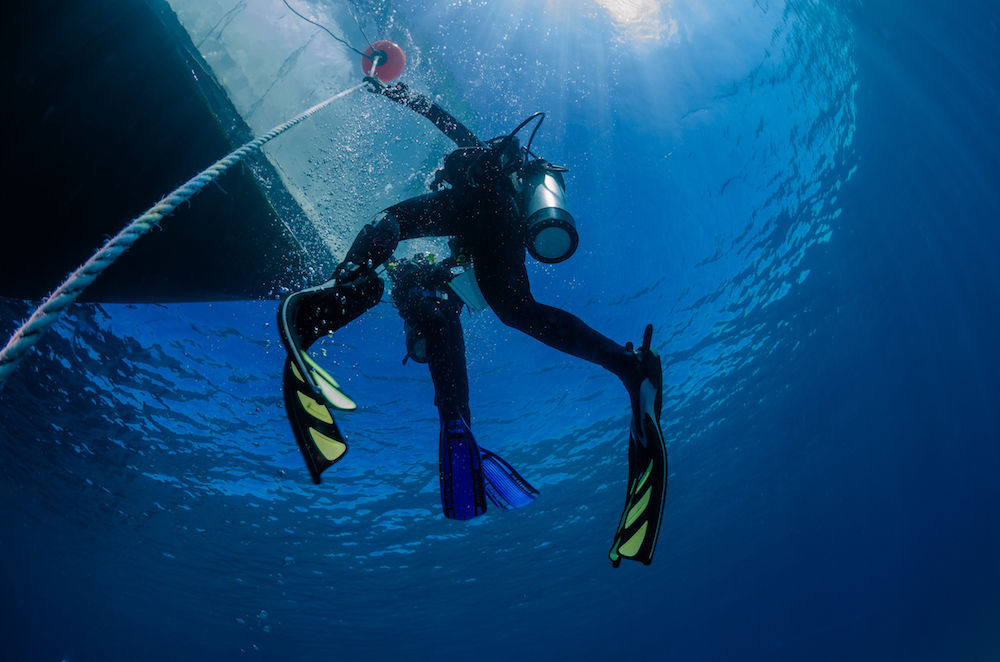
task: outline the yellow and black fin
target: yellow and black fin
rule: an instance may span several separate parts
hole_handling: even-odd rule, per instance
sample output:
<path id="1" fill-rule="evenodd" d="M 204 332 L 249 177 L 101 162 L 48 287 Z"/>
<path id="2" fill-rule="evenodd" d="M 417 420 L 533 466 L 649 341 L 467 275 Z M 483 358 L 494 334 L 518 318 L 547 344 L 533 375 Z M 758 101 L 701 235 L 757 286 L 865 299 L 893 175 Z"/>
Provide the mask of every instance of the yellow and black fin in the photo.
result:
<path id="1" fill-rule="evenodd" d="M 629 450 L 629 472 L 625 506 L 609 554 L 613 566 L 618 567 L 623 558 L 650 564 L 656 547 L 667 486 L 668 466 L 666 446 L 659 421 L 662 404 L 662 373 L 658 356 L 649 349 L 652 327 L 647 327 L 640 356 L 647 377 L 642 380 L 636 395 L 635 410 L 630 427 Z"/>
<path id="2" fill-rule="evenodd" d="M 291 359 L 315 397 L 321 396 L 326 397 L 310 366 L 305 352 L 317 339 L 342 327 L 378 303 L 384 290 L 384 281 L 371 273 L 350 284 L 342 284 L 333 279 L 319 286 L 298 291 L 284 297 L 278 307 L 277 316 L 279 334 Z"/>
<path id="3" fill-rule="evenodd" d="M 324 402 L 325 398 L 318 399 L 298 368 L 291 358 L 286 358 L 283 376 L 283 394 L 287 414 L 299 447 L 303 455 L 314 483 L 319 484 L 321 473 L 343 457 L 347 450 L 346 442 L 331 413 L 330 403 Z M 357 406 L 340 392 L 332 378 L 320 368 L 316 366 L 320 379 L 329 378 L 333 388 L 352 405 Z"/>
<path id="4" fill-rule="evenodd" d="M 354 411 L 357 407 L 356 403 L 342 391 L 337 381 L 326 371 L 316 363 L 308 353 L 303 351 L 301 357 L 312 381 L 316 386 L 319 394 L 325 399 L 327 404 L 335 409 L 343 411 Z M 293 374 L 302 382 L 301 374 L 296 363 L 292 361 Z"/>

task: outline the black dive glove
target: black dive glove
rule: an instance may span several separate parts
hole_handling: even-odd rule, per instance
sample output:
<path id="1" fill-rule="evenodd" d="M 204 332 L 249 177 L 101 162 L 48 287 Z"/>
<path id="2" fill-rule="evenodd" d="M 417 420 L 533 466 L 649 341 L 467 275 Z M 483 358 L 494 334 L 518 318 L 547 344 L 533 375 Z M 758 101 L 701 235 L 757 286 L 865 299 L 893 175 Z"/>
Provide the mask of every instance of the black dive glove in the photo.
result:
<path id="1" fill-rule="evenodd" d="M 432 107 L 432 102 L 423 95 L 412 92 L 404 82 L 398 82 L 387 85 L 376 77 L 366 76 L 364 80 L 366 87 L 370 92 L 384 96 L 393 101 L 413 110 L 419 114 L 427 116 Z"/>
<path id="2" fill-rule="evenodd" d="M 375 76 L 365 76 L 363 80 L 367 90 L 373 93 L 383 95 L 394 101 L 405 104 L 410 98 L 410 92 L 408 87 L 402 82 L 398 82 L 391 85 L 387 85 Z"/>

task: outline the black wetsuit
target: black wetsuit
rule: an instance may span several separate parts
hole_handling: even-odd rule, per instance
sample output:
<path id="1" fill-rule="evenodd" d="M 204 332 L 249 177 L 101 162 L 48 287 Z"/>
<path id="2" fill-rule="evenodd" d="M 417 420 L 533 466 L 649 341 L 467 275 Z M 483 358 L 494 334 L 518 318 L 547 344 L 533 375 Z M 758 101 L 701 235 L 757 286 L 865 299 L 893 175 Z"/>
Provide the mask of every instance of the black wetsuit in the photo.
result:
<path id="1" fill-rule="evenodd" d="M 469 387 L 466 362 L 464 337 L 460 316 L 464 304 L 459 296 L 447 286 L 452 277 L 451 268 L 455 263 L 451 258 L 433 264 L 422 260 L 406 261 L 390 269 L 393 285 L 392 298 L 405 324 L 407 357 L 428 365 L 434 386 L 436 405 L 443 420 L 461 415 L 467 424 L 471 424 L 471 413 L 469 407 Z"/>
<path id="2" fill-rule="evenodd" d="M 627 381 L 634 371 L 636 360 L 632 352 L 592 329 L 581 320 L 568 312 L 537 302 L 531 294 L 525 264 L 526 253 L 519 214 L 511 197 L 502 193 L 497 187 L 458 184 L 450 188 L 411 198 L 386 209 L 365 226 L 347 253 L 344 264 L 351 263 L 372 270 L 389 259 L 400 240 L 436 236 L 453 236 L 473 261 L 477 281 L 484 297 L 501 321 L 558 350 L 600 365 Z M 434 103 L 399 84 L 382 90 L 385 95 L 428 118 L 461 148 L 483 145 L 469 130 Z"/>

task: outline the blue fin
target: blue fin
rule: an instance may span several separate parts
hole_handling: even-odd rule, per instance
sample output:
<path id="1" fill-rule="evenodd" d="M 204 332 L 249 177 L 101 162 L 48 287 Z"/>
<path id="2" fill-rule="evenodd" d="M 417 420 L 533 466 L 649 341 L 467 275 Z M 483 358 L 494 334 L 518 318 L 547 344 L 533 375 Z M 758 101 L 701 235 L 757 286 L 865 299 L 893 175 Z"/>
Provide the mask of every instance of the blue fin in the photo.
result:
<path id="1" fill-rule="evenodd" d="M 487 508 L 483 479 L 483 471 L 479 448 L 466 422 L 461 416 L 453 418 L 442 418 L 439 447 L 440 486 L 443 510 L 446 517 L 459 520 L 468 520 L 485 513 Z"/>
<path id="2" fill-rule="evenodd" d="M 480 452 L 485 491 L 487 496 L 494 505 L 503 510 L 508 511 L 526 506 L 533 502 L 539 492 L 508 463 L 502 458 L 481 446 Z"/>

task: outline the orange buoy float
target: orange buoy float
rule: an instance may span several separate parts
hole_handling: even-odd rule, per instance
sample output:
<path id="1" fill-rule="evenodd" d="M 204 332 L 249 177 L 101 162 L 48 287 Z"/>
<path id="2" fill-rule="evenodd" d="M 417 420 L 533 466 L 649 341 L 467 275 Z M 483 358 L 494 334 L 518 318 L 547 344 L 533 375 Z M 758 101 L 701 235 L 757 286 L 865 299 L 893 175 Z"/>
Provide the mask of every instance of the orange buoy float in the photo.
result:
<path id="1" fill-rule="evenodd" d="M 406 58 L 404 51 L 396 43 L 386 40 L 380 40 L 375 42 L 366 50 L 361 63 L 364 75 L 372 75 L 372 57 L 374 53 L 381 62 L 375 67 L 374 76 L 384 82 L 388 82 L 398 77 L 402 72 L 405 66 Z"/>

